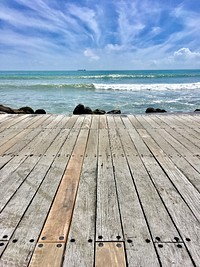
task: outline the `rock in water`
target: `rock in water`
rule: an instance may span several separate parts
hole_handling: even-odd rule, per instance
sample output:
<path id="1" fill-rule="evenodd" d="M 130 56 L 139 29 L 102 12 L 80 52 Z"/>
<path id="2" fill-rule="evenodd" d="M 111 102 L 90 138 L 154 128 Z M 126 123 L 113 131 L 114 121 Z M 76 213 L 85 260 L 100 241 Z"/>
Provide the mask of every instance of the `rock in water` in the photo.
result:
<path id="1" fill-rule="evenodd" d="M 75 108 L 73 112 L 74 115 L 79 115 L 84 114 L 85 107 L 83 106 L 85 105 L 79 104 L 75 107 Z"/>
<path id="2" fill-rule="evenodd" d="M 106 111 L 105 110 L 95 109 L 93 112 L 93 114 L 100 115 L 102 115 L 106 113 Z"/>
<path id="3" fill-rule="evenodd" d="M 46 111 L 43 109 L 37 109 L 35 112 L 35 114 L 46 114 Z"/>
<path id="4" fill-rule="evenodd" d="M 27 107 L 23 107 L 19 108 L 19 111 L 22 111 L 26 114 L 34 114 L 34 110 L 30 107 L 26 106 Z"/>
<path id="5" fill-rule="evenodd" d="M 112 111 L 108 111 L 107 114 L 121 114 L 121 110 L 110 110 Z"/>
<path id="6" fill-rule="evenodd" d="M 92 114 L 93 113 L 90 107 L 84 107 L 84 114 Z"/>
<path id="7" fill-rule="evenodd" d="M 1 105 L 0 106 L 0 111 L 6 113 L 11 114 L 15 114 L 14 110 L 9 107 Z"/>
<path id="8" fill-rule="evenodd" d="M 166 110 L 157 108 L 158 109 L 155 109 L 151 107 L 150 107 L 146 109 L 146 113 L 161 113 L 168 112 Z"/>

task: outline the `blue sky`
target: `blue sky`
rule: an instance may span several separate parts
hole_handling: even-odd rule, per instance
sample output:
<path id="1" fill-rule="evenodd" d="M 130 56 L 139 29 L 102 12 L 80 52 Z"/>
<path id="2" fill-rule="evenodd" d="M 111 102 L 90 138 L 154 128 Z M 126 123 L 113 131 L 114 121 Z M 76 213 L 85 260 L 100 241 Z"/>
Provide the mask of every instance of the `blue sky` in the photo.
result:
<path id="1" fill-rule="evenodd" d="M 157 69 L 200 68 L 200 4 L 198 0 L 92 0 L 0 0 L 0 70 L 74 70 L 82 68 L 89 69 Z"/>

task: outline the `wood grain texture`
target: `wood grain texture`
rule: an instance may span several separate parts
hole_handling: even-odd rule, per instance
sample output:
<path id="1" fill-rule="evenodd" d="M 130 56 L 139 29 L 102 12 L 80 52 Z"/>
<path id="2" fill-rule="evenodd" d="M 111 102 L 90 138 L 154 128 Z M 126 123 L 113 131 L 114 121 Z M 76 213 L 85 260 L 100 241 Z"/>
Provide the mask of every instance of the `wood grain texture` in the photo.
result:
<path id="1" fill-rule="evenodd" d="M 62 262 L 64 250 L 64 244 L 60 243 L 38 243 L 34 252 L 33 256 L 29 265 L 27 266 L 32 267 L 60 267 L 62 266 Z"/>
<path id="2" fill-rule="evenodd" d="M 163 267 L 179 267 L 188 266 L 188 267 L 199 266 L 194 264 L 189 256 L 189 255 L 184 245 L 185 244 L 178 243 L 180 244 L 174 243 L 160 243 L 156 244 L 157 251 L 160 258 L 161 263 Z"/>
<path id="3" fill-rule="evenodd" d="M 94 260 L 95 229 L 96 201 L 97 172 L 97 166 L 98 130 L 94 130 L 90 130 L 82 171 L 75 205 L 69 234 L 66 247 L 64 263 L 63 264 L 64 267 L 89 266 L 93 266 Z"/>
<path id="4" fill-rule="evenodd" d="M 95 267 L 106 267 L 104 266 L 111 267 L 125 267 L 126 265 L 125 255 L 124 250 L 124 244 L 121 242 L 97 242 L 96 245 L 96 252 L 95 263 Z"/>
<path id="5" fill-rule="evenodd" d="M 77 141 L 73 151 L 73 155 L 70 159 L 60 185 L 54 201 L 50 211 L 46 222 L 40 237 L 40 241 L 44 242 L 44 236 L 45 238 L 45 242 L 59 242 L 60 238 L 65 242 L 67 238 L 73 212 L 76 197 L 82 166 L 88 135 L 88 130 L 81 130 Z"/>
<path id="6" fill-rule="evenodd" d="M 101 237 L 105 241 L 113 241 L 117 240 L 117 236 L 122 236 L 122 230 L 121 226 L 119 209 L 118 204 L 116 188 L 115 184 L 114 171 L 111 156 L 108 133 L 107 129 L 99 129 L 99 152 L 98 167 L 97 190 L 97 206 L 96 229 L 96 238 Z"/>

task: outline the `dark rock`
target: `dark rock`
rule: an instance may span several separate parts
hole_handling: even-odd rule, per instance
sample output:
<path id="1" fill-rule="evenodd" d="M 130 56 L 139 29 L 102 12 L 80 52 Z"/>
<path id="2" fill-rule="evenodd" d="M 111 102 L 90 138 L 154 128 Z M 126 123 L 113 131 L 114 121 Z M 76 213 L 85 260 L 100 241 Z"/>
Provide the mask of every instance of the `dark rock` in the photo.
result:
<path id="1" fill-rule="evenodd" d="M 85 105 L 80 104 L 76 106 L 73 112 L 74 115 L 79 115 L 84 114 L 85 107 L 83 106 Z"/>
<path id="2" fill-rule="evenodd" d="M 24 111 L 25 114 L 34 114 L 34 110 L 30 107 L 26 106 L 27 107 L 22 107 L 17 110 L 21 111 Z"/>
<path id="3" fill-rule="evenodd" d="M 197 109 L 193 112 L 200 112 L 200 109 Z"/>
<path id="4" fill-rule="evenodd" d="M 46 111 L 43 109 L 37 109 L 35 112 L 35 114 L 46 114 Z"/>
<path id="5" fill-rule="evenodd" d="M 151 107 L 150 107 L 146 109 L 146 113 L 161 113 L 168 112 L 166 110 L 157 108 L 158 109 L 155 109 Z"/>
<path id="6" fill-rule="evenodd" d="M 93 114 L 100 115 L 102 115 L 106 113 L 106 111 L 98 109 L 95 109 L 93 112 Z"/>
<path id="7" fill-rule="evenodd" d="M 1 105 L 0 106 L 0 111 L 3 112 L 10 114 L 15 114 L 15 111 L 9 107 Z"/>
<path id="8" fill-rule="evenodd" d="M 84 114 L 92 114 L 93 113 L 90 107 L 84 107 Z"/>
<path id="9" fill-rule="evenodd" d="M 121 110 L 110 110 L 112 111 L 108 111 L 107 114 L 121 114 Z"/>

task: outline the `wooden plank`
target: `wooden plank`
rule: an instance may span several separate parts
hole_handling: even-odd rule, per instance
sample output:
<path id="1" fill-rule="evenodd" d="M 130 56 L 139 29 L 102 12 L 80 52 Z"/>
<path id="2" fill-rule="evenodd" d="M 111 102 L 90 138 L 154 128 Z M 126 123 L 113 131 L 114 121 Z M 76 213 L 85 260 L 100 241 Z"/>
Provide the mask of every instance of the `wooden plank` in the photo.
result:
<path id="1" fill-rule="evenodd" d="M 77 116 L 77 118 L 73 126 L 74 129 L 80 129 L 82 126 L 84 120 L 84 116 L 74 115 L 76 118 Z"/>
<path id="2" fill-rule="evenodd" d="M 130 149 L 132 142 L 126 131 L 120 129 L 119 134 L 127 158 L 127 162 L 129 166 L 139 198 L 145 214 L 146 219 L 152 236 L 155 243 L 158 239 L 163 242 L 175 242 L 174 237 L 179 237 L 180 238 L 178 233 L 167 211 L 148 174 L 140 158 L 140 157 L 130 153 Z M 129 143 L 129 146 L 126 144 Z"/>
<path id="3" fill-rule="evenodd" d="M 37 127 L 41 127 L 47 123 L 48 123 L 49 120 L 48 120 L 51 116 L 50 114 L 46 114 L 44 115 L 36 115 L 35 120 L 30 123 L 26 125 L 26 128 L 36 129 Z"/>
<path id="4" fill-rule="evenodd" d="M 70 159 L 63 177 L 57 193 L 54 201 L 45 224 L 40 237 L 40 242 L 58 242 L 61 240 L 66 241 L 68 234 L 75 201 L 79 182 L 80 175 L 82 167 L 83 160 L 83 156 L 85 152 L 85 148 L 87 143 L 88 130 L 83 129 L 85 130 L 81 130 L 77 141 L 73 151 L 73 155 Z"/>
<path id="5" fill-rule="evenodd" d="M 148 122 L 147 121 L 146 119 L 145 121 L 145 117 L 141 115 L 137 115 L 136 117 L 139 122 L 142 126 L 142 128 L 149 129 L 147 128 L 152 128 L 151 124 Z"/>
<path id="6" fill-rule="evenodd" d="M 143 127 L 139 121 L 137 120 L 137 116 L 129 115 L 128 116 L 128 117 L 134 128 L 137 129 L 143 128 Z"/>
<path id="7" fill-rule="evenodd" d="M 69 128 L 70 129 L 74 127 L 74 125 L 76 122 L 78 118 L 78 116 L 74 115 L 70 117 L 65 126 L 65 128 Z"/>
<path id="8" fill-rule="evenodd" d="M 115 128 L 116 127 L 117 128 L 124 129 L 125 127 L 125 126 L 121 118 L 121 116 L 114 116 L 114 120 L 116 124 Z"/>
<path id="9" fill-rule="evenodd" d="M 123 154 L 123 151 L 120 143 L 113 129 L 110 132 L 111 150 L 113 154 L 113 161 L 115 172 L 115 177 L 116 181 L 119 204 L 121 214 L 121 218 L 123 227 L 124 236 L 126 243 L 127 259 L 129 266 L 159 266 L 159 262 L 152 242 L 151 241 L 151 235 L 148 228 L 144 214 L 137 195 L 131 174 Z M 151 242 L 147 242 L 147 240 Z"/>
<path id="10" fill-rule="evenodd" d="M 51 167 L 45 177 L 37 192 L 27 208 L 17 227 L 0 260 L 0 264 L 7 262 L 7 266 L 12 266 L 13 262 L 15 267 L 27 266 L 29 262 L 35 246 L 36 242 L 41 231 L 47 215 L 52 203 L 64 172 L 66 165 L 66 158 L 60 157 L 56 157 Z M 14 203 L 13 209 L 21 203 Z M 13 225 L 10 226 L 13 227 Z"/>
<path id="11" fill-rule="evenodd" d="M 93 115 L 92 118 L 91 129 L 99 129 L 99 115 Z"/>
<path id="12" fill-rule="evenodd" d="M 29 120 L 30 120 L 29 115 L 10 115 L 9 118 L 9 120 L 4 121 L 6 122 L 1 123 L 1 128 L 5 128 L 16 127 L 22 123 L 22 125 L 24 121 Z"/>
<path id="13" fill-rule="evenodd" d="M 64 245 L 61 243 L 38 243 L 34 252 L 33 256 L 29 265 L 27 266 L 32 267 L 61 267 L 62 265 L 63 256 L 64 250 Z"/>
<path id="14" fill-rule="evenodd" d="M 175 129 L 177 130 L 169 129 L 171 130 L 166 130 L 170 135 L 180 143 L 192 153 L 195 154 L 200 154 L 200 148 L 196 145 L 192 143 L 192 139 L 195 139 L 190 136 L 189 135 L 185 130 L 181 129 Z M 185 137 L 183 133 L 184 131 L 187 135 Z M 199 143 L 199 140 L 198 141 Z"/>
<path id="15" fill-rule="evenodd" d="M 55 129 L 47 128 L 49 129 L 45 129 L 38 134 L 29 144 L 20 151 L 19 155 L 29 155 L 40 156 L 44 154 L 47 149 L 59 133 L 62 130 L 60 129 Z"/>
<path id="16" fill-rule="evenodd" d="M 99 152 L 98 167 L 97 190 L 97 203 L 96 232 L 96 236 L 97 240 L 112 241 L 118 240 L 116 236 L 122 236 L 122 231 L 120 219 L 116 189 L 115 182 L 113 166 L 111 158 L 111 153 L 110 149 L 108 133 L 107 129 L 99 129 Z"/>
<path id="17" fill-rule="evenodd" d="M 84 129 L 89 129 L 90 127 L 92 118 L 91 115 L 85 115 L 84 118 L 84 120 L 81 128 Z"/>
<path id="18" fill-rule="evenodd" d="M 7 231 L 6 236 L 9 231 L 9 226 L 10 224 L 14 224 L 13 220 L 20 220 L 20 212 L 21 208 L 24 210 L 26 207 L 26 205 L 22 207 L 21 197 L 22 196 L 21 194 L 24 187 L 22 185 L 22 189 L 18 189 L 20 185 L 26 180 L 28 176 L 31 177 L 25 182 L 28 183 L 30 179 L 34 179 L 35 175 L 40 175 L 36 172 L 33 172 L 33 175 L 29 175 L 35 166 L 39 159 L 38 157 L 28 157 L 19 167 L 15 172 L 10 173 L 10 175 L 4 175 L 3 179 L 1 182 L 0 195 L 1 193 L 0 204 L 0 211 L 4 210 L 0 215 L 0 216 L 2 223 L 0 227 L 0 238 L 5 234 L 3 233 Z M 9 200 L 10 200 L 17 190 L 19 193 L 18 197 L 14 196 L 12 200 L 5 208 L 5 206 Z M 12 205 L 16 201 L 20 202 L 19 203 L 19 208 L 15 206 L 15 211 L 13 211 L 14 206 Z M 24 201 L 27 202 L 28 205 L 28 199 Z M 11 231 L 11 233 L 13 229 L 12 227 Z M 31 191 L 31 187 L 29 190 Z M 12 217 L 14 217 L 13 219 L 12 221 Z M 31 197 L 31 192 L 30 195 Z"/>
<path id="19" fill-rule="evenodd" d="M 167 174 L 170 179 L 173 183 L 193 212 L 194 214 L 198 219 L 200 222 L 200 209 L 199 205 L 200 201 L 200 195 L 198 191 L 196 189 L 188 180 L 184 175 L 173 163 L 165 154 L 163 151 L 148 134 L 145 130 L 138 130 L 143 139 L 146 143 L 154 155 L 156 155 L 156 158 Z"/>
<path id="20" fill-rule="evenodd" d="M 0 146 L 1 146 L 5 143 L 7 142 L 18 134 L 23 131 L 22 129 L 18 129 L 6 128 L 5 131 L 1 132 L 0 135 L 1 139 L 0 140 Z"/>
<path id="21" fill-rule="evenodd" d="M 197 266 L 192 261 L 184 245 L 185 244 L 169 243 L 157 243 L 156 246 L 160 259 L 162 266 L 163 267 L 178 267 L 189 266 L 187 267 Z"/>
<path id="22" fill-rule="evenodd" d="M 0 170 L 13 158 L 11 156 L 0 156 Z"/>
<path id="23" fill-rule="evenodd" d="M 95 263 L 95 267 L 103 267 L 107 266 L 112 267 L 125 267 L 126 265 L 126 261 L 125 257 L 124 246 L 123 242 L 97 242 L 96 245 L 96 252 Z"/>
<path id="24" fill-rule="evenodd" d="M 96 201 L 96 194 L 97 172 L 97 158 L 98 136 L 98 130 L 90 130 L 88 142 L 80 180 L 75 207 L 74 208 L 73 216 L 70 228 L 70 230 L 67 242 L 63 267 L 89 266 L 93 266 L 94 260 L 95 231 Z"/>
<path id="25" fill-rule="evenodd" d="M 114 117 L 112 115 L 108 115 L 107 118 L 108 129 L 109 128 L 116 128 L 116 123 L 115 125 Z"/>
<path id="26" fill-rule="evenodd" d="M 5 155 L 3 154 L 18 142 L 18 141 L 31 132 L 31 129 L 25 129 L 21 132 L 20 132 L 14 136 L 14 137 L 3 144 L 0 148 L 0 155 Z"/>
<path id="27" fill-rule="evenodd" d="M 23 136 L 20 136 L 17 140 L 10 148 L 5 151 L 4 150 L 4 155 L 14 155 L 16 156 L 21 154 L 19 153 L 24 154 L 21 151 L 27 146 L 28 146 L 29 143 L 33 141 L 33 139 L 38 137 L 38 135 L 42 133 L 42 130 L 39 126 L 38 128 L 33 130 L 34 129 L 24 129 L 23 132 Z"/>
<path id="28" fill-rule="evenodd" d="M 56 128 L 59 124 L 61 120 L 62 120 L 64 115 L 53 115 L 54 119 L 46 126 L 46 128 L 51 129 Z"/>
<path id="29" fill-rule="evenodd" d="M 100 115 L 99 118 L 99 128 L 102 129 L 106 129 L 107 127 L 107 121 L 106 117 L 107 119 L 106 115 Z"/>
<path id="30" fill-rule="evenodd" d="M 200 239 L 199 241 L 200 231 L 199 222 L 194 216 L 194 215 L 184 201 L 182 197 L 168 178 L 163 170 L 159 165 L 155 159 L 156 158 L 144 156 L 142 160 L 155 186 L 167 209 L 173 221 L 181 236 L 182 240 L 186 241 L 185 243 L 188 250 L 196 264 L 198 266 L 200 259 L 200 253 L 199 249 L 200 245 Z"/>
<path id="31" fill-rule="evenodd" d="M 200 175 L 198 171 L 194 168 L 191 165 L 187 160 L 186 158 L 185 158 L 175 150 L 175 148 L 163 138 L 163 133 L 162 135 L 158 132 L 154 130 L 150 130 L 150 128 L 148 131 L 151 136 L 156 142 L 170 158 L 173 162 L 181 171 L 187 178 L 198 190 L 200 193 L 200 178 L 199 180 Z"/>
<path id="32" fill-rule="evenodd" d="M 200 170 L 199 159 L 192 154 L 189 150 L 180 143 L 168 133 L 162 129 L 157 129 L 158 133 L 165 138 L 166 141 L 174 147 L 178 154 L 185 158 L 193 167 L 194 168 L 199 172 L 200 172 Z"/>
<path id="33" fill-rule="evenodd" d="M 0 240 L 0 258 L 3 253 L 7 245 L 8 241 L 2 240 Z"/>
<path id="34" fill-rule="evenodd" d="M 154 120 L 151 118 L 155 116 L 147 115 L 143 115 L 143 118 L 148 122 L 151 127 L 148 128 L 160 128 L 159 124 Z"/>

